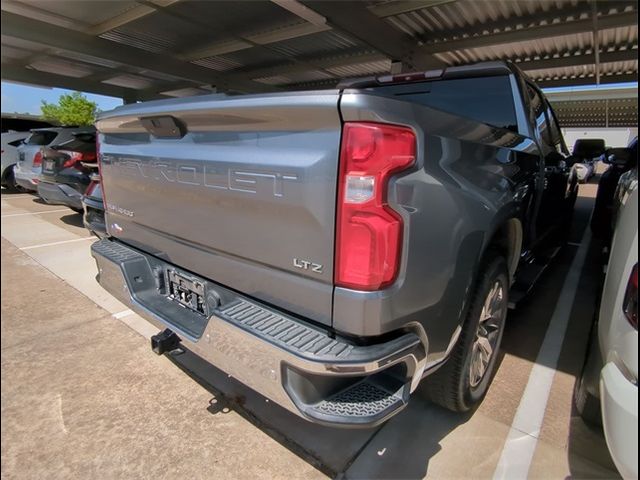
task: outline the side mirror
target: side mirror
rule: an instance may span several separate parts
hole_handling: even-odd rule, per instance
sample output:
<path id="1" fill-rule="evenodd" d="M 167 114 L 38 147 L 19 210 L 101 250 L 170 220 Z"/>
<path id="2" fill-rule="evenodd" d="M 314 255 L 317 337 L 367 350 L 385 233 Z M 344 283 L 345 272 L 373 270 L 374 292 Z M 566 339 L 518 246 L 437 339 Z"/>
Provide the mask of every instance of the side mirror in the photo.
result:
<path id="1" fill-rule="evenodd" d="M 632 153 L 631 149 L 627 148 L 611 148 L 606 151 L 604 155 L 603 162 L 607 164 L 616 166 L 620 167 L 624 167 L 628 165 L 632 159 Z"/>

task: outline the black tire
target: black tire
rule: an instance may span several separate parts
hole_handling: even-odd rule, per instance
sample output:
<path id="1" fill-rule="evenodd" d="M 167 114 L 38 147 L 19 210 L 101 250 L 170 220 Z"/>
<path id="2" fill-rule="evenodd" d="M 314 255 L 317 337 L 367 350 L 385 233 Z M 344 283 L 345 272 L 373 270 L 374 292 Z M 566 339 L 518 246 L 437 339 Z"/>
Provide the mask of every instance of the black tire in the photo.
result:
<path id="1" fill-rule="evenodd" d="M 503 256 L 492 250 L 486 254 L 479 271 L 460 337 L 445 364 L 426 379 L 425 390 L 426 396 L 433 402 L 452 411 L 461 412 L 470 410 L 479 404 L 485 396 L 494 373 L 505 322 L 508 305 L 508 291 L 509 285 L 507 265 Z M 481 380 L 474 387 L 472 384 L 470 368 L 484 304 L 497 282 L 502 287 L 501 306 L 496 336 L 496 342 Z"/>
<path id="2" fill-rule="evenodd" d="M 602 425 L 602 420 L 600 400 L 588 390 L 586 381 L 582 375 L 577 379 L 574 391 L 574 400 L 576 408 L 581 418 L 587 423 L 594 426 L 601 427 Z"/>
<path id="3" fill-rule="evenodd" d="M 573 394 L 575 406 L 578 413 L 585 422 L 593 426 L 602 427 L 602 420 L 600 400 L 598 396 L 600 371 L 603 367 L 598 343 L 597 332 L 597 323 L 594 322 L 590 334 L 589 343 L 584 364 L 580 375 L 576 381 Z"/>
<path id="4" fill-rule="evenodd" d="M 7 169 L 3 183 L 7 190 L 11 192 L 21 192 L 25 190 L 18 185 L 15 180 L 15 165 L 10 165 Z"/>

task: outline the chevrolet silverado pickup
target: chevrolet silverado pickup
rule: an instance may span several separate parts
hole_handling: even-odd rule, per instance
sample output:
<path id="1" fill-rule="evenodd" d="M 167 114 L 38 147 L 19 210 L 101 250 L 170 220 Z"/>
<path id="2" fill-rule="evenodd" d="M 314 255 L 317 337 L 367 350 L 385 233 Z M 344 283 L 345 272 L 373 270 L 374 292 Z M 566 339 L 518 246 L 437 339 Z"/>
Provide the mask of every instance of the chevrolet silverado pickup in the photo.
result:
<path id="1" fill-rule="evenodd" d="M 345 81 L 334 90 L 163 100 L 124 106 L 101 115 L 98 122 L 99 158 L 108 235 L 91 246 L 101 285 L 162 331 L 150 341 L 158 354 L 179 348 L 189 350 L 271 400 L 314 423 L 351 427 L 377 425 L 401 411 L 424 377 L 426 385 L 419 392 L 453 411 L 471 410 L 485 395 L 494 371 L 508 308 L 518 303 L 566 237 L 577 193 L 576 180 L 555 115 L 540 89 L 511 63 L 493 62 L 420 73 Z"/>

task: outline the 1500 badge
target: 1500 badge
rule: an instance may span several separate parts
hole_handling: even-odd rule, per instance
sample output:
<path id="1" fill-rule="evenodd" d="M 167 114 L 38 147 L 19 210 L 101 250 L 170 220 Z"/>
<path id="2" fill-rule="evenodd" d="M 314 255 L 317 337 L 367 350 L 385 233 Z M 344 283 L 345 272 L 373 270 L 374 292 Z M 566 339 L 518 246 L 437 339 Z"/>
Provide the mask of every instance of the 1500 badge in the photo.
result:
<path id="1" fill-rule="evenodd" d="M 293 262 L 294 267 L 299 268 L 305 270 L 309 270 L 316 273 L 323 273 L 323 265 L 304 260 L 299 259 L 294 257 Z"/>
<path id="2" fill-rule="evenodd" d="M 116 213 L 129 217 L 134 217 L 134 212 L 132 211 L 110 203 L 107 203 L 107 210 Z"/>

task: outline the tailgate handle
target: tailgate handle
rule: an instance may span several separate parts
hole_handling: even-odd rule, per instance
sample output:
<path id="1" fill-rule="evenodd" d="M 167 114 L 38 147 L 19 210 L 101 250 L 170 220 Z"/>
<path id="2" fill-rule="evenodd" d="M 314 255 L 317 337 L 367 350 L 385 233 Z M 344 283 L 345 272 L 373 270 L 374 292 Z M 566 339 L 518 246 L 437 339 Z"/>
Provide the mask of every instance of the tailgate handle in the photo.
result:
<path id="1" fill-rule="evenodd" d="M 143 127 L 150 133 L 157 138 L 178 139 L 183 138 L 187 131 L 185 126 L 181 121 L 170 115 L 161 115 L 163 116 L 141 117 L 140 120 Z"/>

